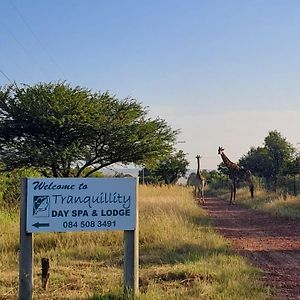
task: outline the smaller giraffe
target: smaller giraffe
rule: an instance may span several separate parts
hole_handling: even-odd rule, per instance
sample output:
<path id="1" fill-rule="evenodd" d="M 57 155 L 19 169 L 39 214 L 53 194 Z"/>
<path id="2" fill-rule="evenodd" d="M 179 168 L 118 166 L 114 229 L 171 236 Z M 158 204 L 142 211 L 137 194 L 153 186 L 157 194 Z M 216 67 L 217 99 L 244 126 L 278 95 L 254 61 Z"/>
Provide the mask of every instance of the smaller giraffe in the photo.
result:
<path id="1" fill-rule="evenodd" d="M 198 155 L 196 156 L 197 162 L 197 172 L 196 172 L 194 184 L 195 188 L 195 196 L 196 200 L 198 200 L 200 196 L 200 204 L 205 204 L 204 194 L 204 190 L 206 183 L 205 177 L 201 174 L 200 167 L 200 155 Z"/>
<path id="2" fill-rule="evenodd" d="M 229 177 L 231 181 L 231 190 L 230 205 L 231 203 L 232 205 L 235 200 L 236 196 L 237 182 L 241 180 L 243 180 L 247 182 L 249 186 L 249 189 L 251 194 L 251 198 L 255 197 L 254 196 L 254 186 L 252 178 L 252 174 L 251 171 L 246 169 L 238 164 L 232 162 L 224 153 L 224 148 L 220 147 L 219 146 L 218 153 L 222 159 L 229 172 Z"/>

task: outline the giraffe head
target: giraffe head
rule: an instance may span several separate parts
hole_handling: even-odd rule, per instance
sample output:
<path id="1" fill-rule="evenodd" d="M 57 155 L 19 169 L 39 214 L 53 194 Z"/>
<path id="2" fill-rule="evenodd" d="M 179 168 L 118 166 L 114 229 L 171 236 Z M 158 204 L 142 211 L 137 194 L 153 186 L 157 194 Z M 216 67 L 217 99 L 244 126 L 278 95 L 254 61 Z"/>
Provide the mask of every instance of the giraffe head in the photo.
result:
<path id="1" fill-rule="evenodd" d="M 224 148 L 220 147 L 218 149 L 218 154 L 221 155 L 221 154 L 224 150 Z"/>
<path id="2" fill-rule="evenodd" d="M 196 159 L 199 159 L 200 157 L 200 155 L 198 155 L 197 154 Z"/>

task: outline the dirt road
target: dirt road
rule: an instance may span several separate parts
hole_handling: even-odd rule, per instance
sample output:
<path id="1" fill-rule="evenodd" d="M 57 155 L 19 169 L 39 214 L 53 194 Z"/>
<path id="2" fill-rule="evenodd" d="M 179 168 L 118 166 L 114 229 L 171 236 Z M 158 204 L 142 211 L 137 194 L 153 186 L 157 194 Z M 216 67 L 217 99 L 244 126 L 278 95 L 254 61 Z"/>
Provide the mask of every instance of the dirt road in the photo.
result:
<path id="1" fill-rule="evenodd" d="M 245 256 L 255 265 L 264 271 L 263 279 L 266 284 L 275 287 L 278 292 L 276 299 L 286 299 L 291 300 L 300 299 L 300 222 L 294 222 L 279 218 L 275 218 L 268 215 L 244 208 L 237 205 L 230 205 L 223 200 L 215 198 L 208 198 L 204 207 L 210 215 L 217 230 L 229 240 L 233 247 L 239 254 Z"/>

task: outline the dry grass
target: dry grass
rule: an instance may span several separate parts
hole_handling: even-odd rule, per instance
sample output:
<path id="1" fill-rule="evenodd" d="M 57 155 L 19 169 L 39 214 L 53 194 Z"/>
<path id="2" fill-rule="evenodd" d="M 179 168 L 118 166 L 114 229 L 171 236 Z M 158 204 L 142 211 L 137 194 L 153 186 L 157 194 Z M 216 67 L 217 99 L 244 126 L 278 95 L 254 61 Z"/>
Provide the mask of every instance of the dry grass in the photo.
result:
<path id="1" fill-rule="evenodd" d="M 251 299 L 271 299 L 270 292 L 258 281 L 259 273 L 256 269 L 250 266 L 240 257 L 234 254 L 227 243 L 213 230 L 205 213 L 193 200 L 191 189 L 176 186 L 168 187 L 140 186 L 140 292 L 138 299 L 228 299 L 234 300 Z M 123 299 L 122 287 L 123 275 L 122 267 L 123 255 L 123 237 L 122 232 L 85 232 L 83 233 L 52 233 L 35 235 L 34 299 Z M 0 299 L 16 299 L 18 284 L 18 219 L 16 214 L 10 216 L 0 211 L 1 231 L 6 233 L 0 236 Z M 43 256 L 50 258 L 50 283 L 47 291 L 41 290 L 40 273 L 40 260 Z"/>
<path id="2" fill-rule="evenodd" d="M 264 190 L 265 189 L 257 189 L 255 192 L 255 197 L 252 199 L 249 192 L 247 188 L 242 188 L 237 191 L 236 202 L 240 203 L 248 207 L 266 212 L 272 215 L 277 216 L 283 217 L 289 219 L 300 219 L 300 195 L 296 196 L 289 195 L 285 195 Z M 227 193 L 221 197 L 229 199 L 229 194 Z"/>

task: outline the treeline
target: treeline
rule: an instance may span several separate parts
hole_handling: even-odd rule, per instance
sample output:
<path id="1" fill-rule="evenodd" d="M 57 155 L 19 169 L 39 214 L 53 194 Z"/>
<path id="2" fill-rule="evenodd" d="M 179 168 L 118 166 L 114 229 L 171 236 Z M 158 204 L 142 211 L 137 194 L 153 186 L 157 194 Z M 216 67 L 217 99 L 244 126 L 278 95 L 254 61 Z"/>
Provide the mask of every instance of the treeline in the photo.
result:
<path id="1" fill-rule="evenodd" d="M 100 176 L 101 169 L 116 163 L 126 165 L 131 164 L 144 167 L 154 173 L 160 182 L 174 183 L 180 176 L 184 176 L 188 164 L 182 151 L 176 152 L 175 147 L 178 130 L 173 130 L 164 119 L 158 117 L 152 118 L 148 116 L 149 109 L 131 97 L 120 99 L 108 92 L 95 92 L 79 86 L 73 87 L 65 82 L 51 83 L 39 83 L 32 86 L 12 84 L 0 88 L 0 200 L 4 198 L 6 203 L 18 202 L 19 194 L 20 178 L 36 176 L 51 177 L 79 177 Z M 179 158 L 180 165 L 176 164 Z"/>
<path id="2" fill-rule="evenodd" d="M 276 130 L 272 131 L 271 130 L 264 140 L 263 146 L 253 147 L 249 150 L 247 154 L 242 157 L 239 162 L 241 165 L 250 170 L 255 176 L 259 178 L 261 183 L 267 188 L 276 191 L 279 189 L 286 193 L 291 193 L 295 194 L 299 193 L 300 167 L 300 154 L 298 149 L 289 142 Z"/>
<path id="3" fill-rule="evenodd" d="M 144 167 L 139 173 L 140 183 L 173 184 L 186 175 L 188 163 L 184 152 L 175 148 L 178 130 L 174 130 L 162 119 L 158 117 L 153 119 L 148 116 L 148 108 L 143 106 L 134 98 L 119 99 L 107 92 L 93 92 L 88 89 L 80 87 L 73 87 L 63 81 L 58 83 L 41 83 L 31 86 L 26 85 L 18 86 L 14 84 L 0 88 L 0 168 L 1 174 L 0 200 L 4 197 L 11 199 L 16 198 L 18 193 L 8 197 L 7 192 L 16 190 L 13 185 L 19 185 L 19 179 L 24 172 L 36 174 L 47 177 L 79 177 L 98 176 L 102 168 L 117 163 L 126 165 L 131 164 Z M 276 190 L 280 188 L 287 192 L 297 194 L 299 190 L 300 159 L 299 152 L 276 130 L 270 132 L 264 140 L 263 146 L 253 147 L 239 160 L 239 164 L 250 170 L 266 188 Z M 217 171 L 203 172 L 211 186 L 226 186 L 226 168 L 220 164 Z M 194 174 L 191 174 L 188 183 L 192 183 Z"/>
<path id="4" fill-rule="evenodd" d="M 269 132 L 267 136 L 264 139 L 262 146 L 255 147 L 251 147 L 247 154 L 244 155 L 239 159 L 238 164 L 251 171 L 254 177 L 256 185 L 272 191 L 296 195 L 300 193 L 300 155 L 299 150 L 284 138 L 281 133 L 276 130 Z M 218 165 L 218 170 L 208 171 L 203 170 L 202 174 L 206 177 L 211 189 L 219 189 L 226 188 L 229 183 L 227 166 L 226 168 L 223 162 Z M 196 173 L 192 173 L 188 179 L 188 184 L 193 184 L 193 179 Z M 239 182 L 240 187 L 244 182 Z"/>

